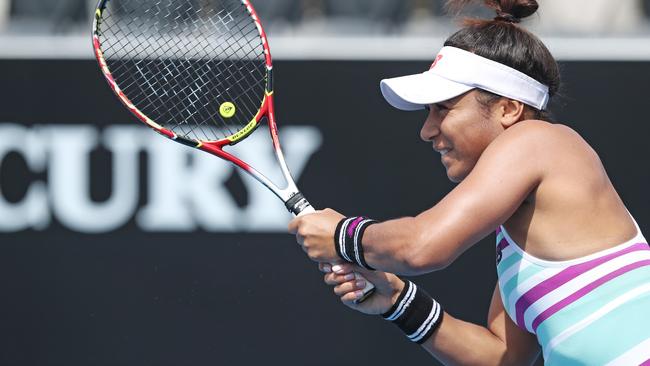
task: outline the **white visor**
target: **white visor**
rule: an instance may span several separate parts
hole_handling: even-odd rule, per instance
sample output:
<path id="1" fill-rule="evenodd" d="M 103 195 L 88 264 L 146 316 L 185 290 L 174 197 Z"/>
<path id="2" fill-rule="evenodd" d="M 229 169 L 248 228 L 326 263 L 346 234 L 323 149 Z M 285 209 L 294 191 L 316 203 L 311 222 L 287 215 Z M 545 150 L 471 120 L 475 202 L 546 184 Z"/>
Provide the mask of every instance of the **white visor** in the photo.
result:
<path id="1" fill-rule="evenodd" d="M 408 111 L 424 109 L 425 105 L 437 103 L 456 97 L 475 88 L 479 88 L 511 99 L 520 101 L 539 110 L 545 109 L 549 99 L 548 87 L 523 73 L 507 66 L 458 48 L 446 46 L 442 48 L 430 70 L 420 74 L 405 76 L 382 80 L 380 85 L 382 93 L 387 101 L 396 108 Z"/>

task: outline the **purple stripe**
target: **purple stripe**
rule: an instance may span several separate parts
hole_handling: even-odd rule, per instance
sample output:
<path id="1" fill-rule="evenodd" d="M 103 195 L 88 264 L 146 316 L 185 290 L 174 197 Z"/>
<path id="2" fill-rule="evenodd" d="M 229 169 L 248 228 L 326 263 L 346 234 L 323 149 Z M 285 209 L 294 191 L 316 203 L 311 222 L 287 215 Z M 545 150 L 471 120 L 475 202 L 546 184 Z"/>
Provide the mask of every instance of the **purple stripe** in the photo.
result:
<path id="1" fill-rule="evenodd" d="M 650 359 L 647 360 L 640 365 L 641 366 L 650 366 Z"/>
<path id="2" fill-rule="evenodd" d="M 505 237 L 498 243 L 496 250 L 497 250 L 497 252 L 501 251 L 507 247 L 509 243 L 507 241 Z"/>
<path id="3" fill-rule="evenodd" d="M 349 224 L 347 231 L 349 237 L 352 237 L 356 228 L 356 226 L 365 218 L 361 217 L 357 217 L 353 222 Z"/>
<path id="4" fill-rule="evenodd" d="M 613 259 L 628 253 L 641 250 L 649 250 L 647 243 L 637 243 L 619 251 L 585 262 L 568 267 L 555 275 L 541 282 L 532 288 L 520 297 L 515 304 L 517 324 L 523 329 L 525 329 L 524 316 L 525 311 L 535 302 L 542 297 L 578 276 L 600 265 Z"/>
<path id="5" fill-rule="evenodd" d="M 589 284 L 550 307 L 537 316 L 532 323 L 532 327 L 535 332 L 539 325 L 545 320 L 560 310 L 584 296 L 598 287 L 621 275 L 640 267 L 642 267 L 650 265 L 650 260 L 643 260 L 638 262 L 626 265 L 604 276 Z"/>

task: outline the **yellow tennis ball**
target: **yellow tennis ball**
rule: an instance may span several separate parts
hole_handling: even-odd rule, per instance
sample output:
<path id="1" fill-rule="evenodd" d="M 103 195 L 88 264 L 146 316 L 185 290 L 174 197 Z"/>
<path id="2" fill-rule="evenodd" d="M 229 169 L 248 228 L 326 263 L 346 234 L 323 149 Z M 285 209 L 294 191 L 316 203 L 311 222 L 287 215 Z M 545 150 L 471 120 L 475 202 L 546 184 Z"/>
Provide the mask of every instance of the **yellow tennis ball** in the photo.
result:
<path id="1" fill-rule="evenodd" d="M 220 107 L 219 111 L 222 117 L 226 118 L 230 118 L 234 116 L 236 112 L 236 108 L 234 104 L 230 102 L 224 102 Z"/>

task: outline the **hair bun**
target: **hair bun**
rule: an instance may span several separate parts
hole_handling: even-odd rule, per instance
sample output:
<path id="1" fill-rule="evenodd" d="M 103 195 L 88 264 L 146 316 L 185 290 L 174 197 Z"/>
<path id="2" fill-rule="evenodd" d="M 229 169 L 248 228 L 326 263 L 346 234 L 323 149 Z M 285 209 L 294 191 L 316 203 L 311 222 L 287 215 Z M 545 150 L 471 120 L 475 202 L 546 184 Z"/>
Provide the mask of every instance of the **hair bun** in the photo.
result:
<path id="1" fill-rule="evenodd" d="M 533 14 L 538 10 L 539 6 L 537 0 L 447 0 L 446 8 L 450 10 L 458 15 L 464 8 L 473 3 L 482 3 L 497 12 L 497 16 L 493 19 L 499 21 L 503 21 L 511 23 L 519 23 L 524 18 L 528 17 Z"/>
<path id="2" fill-rule="evenodd" d="M 497 16 L 493 19 L 496 21 L 502 21 L 510 23 L 519 23 L 522 19 L 518 18 L 511 14 L 502 12 L 501 11 L 497 11 Z"/>
<path id="3" fill-rule="evenodd" d="M 497 14 L 496 20 L 501 20 L 516 23 L 520 22 L 523 19 L 533 14 L 538 10 L 539 6 L 536 0 L 486 0 L 486 4 L 490 7 L 496 10 Z"/>

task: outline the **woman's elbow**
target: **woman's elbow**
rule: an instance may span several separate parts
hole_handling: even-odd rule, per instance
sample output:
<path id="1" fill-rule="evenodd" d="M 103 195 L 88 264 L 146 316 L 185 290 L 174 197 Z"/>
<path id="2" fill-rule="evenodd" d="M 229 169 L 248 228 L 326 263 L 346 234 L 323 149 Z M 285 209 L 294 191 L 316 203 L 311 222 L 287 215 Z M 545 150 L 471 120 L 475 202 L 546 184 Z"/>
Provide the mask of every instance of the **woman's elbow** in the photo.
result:
<path id="1" fill-rule="evenodd" d="M 449 266 L 453 261 L 451 256 L 446 254 L 444 251 L 433 250 L 429 249 L 428 251 L 424 250 L 412 250 L 404 256 L 404 265 L 409 271 L 408 275 L 419 275 L 441 270 Z"/>
<path id="2" fill-rule="evenodd" d="M 448 246 L 444 245 L 437 241 L 432 241 L 431 238 L 436 236 L 431 234 L 427 229 L 428 224 L 418 223 L 416 219 L 412 219 L 412 224 L 404 237 L 400 238 L 398 246 L 397 258 L 403 270 L 403 275 L 420 275 L 444 269 L 452 263 L 454 259 L 453 251 L 448 250 Z"/>

